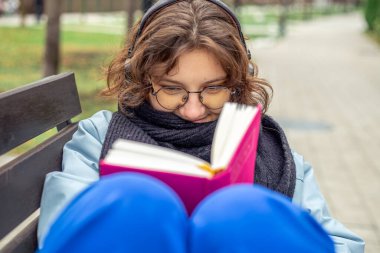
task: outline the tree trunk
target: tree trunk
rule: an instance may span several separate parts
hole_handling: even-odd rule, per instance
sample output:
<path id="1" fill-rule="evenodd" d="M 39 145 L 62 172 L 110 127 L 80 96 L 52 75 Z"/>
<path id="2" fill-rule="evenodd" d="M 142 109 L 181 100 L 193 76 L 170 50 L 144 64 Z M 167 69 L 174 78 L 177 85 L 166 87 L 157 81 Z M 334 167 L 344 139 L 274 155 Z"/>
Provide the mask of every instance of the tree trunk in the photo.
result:
<path id="1" fill-rule="evenodd" d="M 154 4 L 153 0 L 143 0 L 142 3 L 142 9 L 144 13 Z"/>
<path id="2" fill-rule="evenodd" d="M 26 21 L 26 8 L 25 4 L 26 6 L 25 0 L 20 0 L 19 5 L 20 22 L 20 26 L 23 27 L 25 27 Z"/>
<path id="3" fill-rule="evenodd" d="M 235 10 L 239 8 L 240 6 L 241 8 L 241 0 L 234 0 L 233 3 L 234 8 Z"/>
<path id="4" fill-rule="evenodd" d="M 286 35 L 287 23 L 289 7 L 292 1 L 290 0 L 281 0 L 280 2 L 281 4 L 281 8 L 279 17 L 278 22 L 278 37 L 283 37 Z"/>
<path id="5" fill-rule="evenodd" d="M 136 10 L 136 5 L 135 0 L 127 0 L 126 9 L 127 20 L 126 29 L 127 34 L 128 34 L 132 27 L 134 23 L 134 13 Z"/>
<path id="6" fill-rule="evenodd" d="M 45 2 L 46 6 L 46 12 L 48 20 L 47 22 L 46 33 L 44 60 L 43 76 L 53 75 L 58 73 L 59 64 L 60 60 L 60 16 L 62 9 L 62 4 L 63 0 L 49 0 Z"/>

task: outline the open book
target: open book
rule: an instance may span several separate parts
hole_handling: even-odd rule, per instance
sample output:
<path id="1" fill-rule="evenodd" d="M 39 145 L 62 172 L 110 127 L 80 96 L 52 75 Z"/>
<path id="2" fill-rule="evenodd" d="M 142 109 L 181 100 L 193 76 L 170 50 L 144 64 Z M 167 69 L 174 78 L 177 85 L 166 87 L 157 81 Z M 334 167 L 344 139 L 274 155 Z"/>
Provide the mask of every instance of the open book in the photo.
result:
<path id="1" fill-rule="evenodd" d="M 190 214 L 199 202 L 210 193 L 218 189 L 231 184 L 240 183 L 253 183 L 257 144 L 260 128 L 261 106 L 249 106 L 232 103 L 226 103 L 219 117 L 213 139 L 211 154 L 211 164 L 194 156 L 178 151 L 158 146 L 132 141 L 119 139 L 114 143 L 106 156 L 100 163 L 100 175 L 102 176 L 119 172 L 138 172 L 150 175 L 159 179 L 171 187 L 179 196 L 182 200 L 189 214 Z"/>

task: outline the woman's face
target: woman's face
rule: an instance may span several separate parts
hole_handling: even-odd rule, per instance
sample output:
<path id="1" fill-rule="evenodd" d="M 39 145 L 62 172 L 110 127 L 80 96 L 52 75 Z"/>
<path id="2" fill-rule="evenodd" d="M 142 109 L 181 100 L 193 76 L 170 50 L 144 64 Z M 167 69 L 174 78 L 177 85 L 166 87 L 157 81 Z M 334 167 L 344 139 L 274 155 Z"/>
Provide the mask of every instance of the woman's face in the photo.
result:
<path id="1" fill-rule="evenodd" d="M 161 87 L 178 88 L 183 88 L 190 92 L 196 92 L 208 87 L 212 87 L 224 85 L 226 80 L 226 74 L 221 65 L 214 55 L 202 49 L 198 49 L 185 53 L 179 57 L 177 66 L 172 69 L 168 74 L 163 76 L 160 80 L 152 80 L 151 79 L 154 91 L 158 91 Z M 190 93 L 187 102 L 181 107 L 172 112 L 185 120 L 195 123 L 202 123 L 216 120 L 221 112 L 221 109 L 217 109 L 213 110 L 208 108 L 202 104 L 199 98 L 199 93 Z M 172 111 L 161 106 L 154 95 L 150 93 L 149 98 L 150 103 L 154 109 L 162 111 Z"/>

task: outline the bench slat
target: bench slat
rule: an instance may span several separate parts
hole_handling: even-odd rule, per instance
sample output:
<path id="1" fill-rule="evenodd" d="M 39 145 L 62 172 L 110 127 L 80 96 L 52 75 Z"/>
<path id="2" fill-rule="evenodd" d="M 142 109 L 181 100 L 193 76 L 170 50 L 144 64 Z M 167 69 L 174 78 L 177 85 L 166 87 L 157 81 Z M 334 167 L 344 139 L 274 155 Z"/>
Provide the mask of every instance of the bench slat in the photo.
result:
<path id="1" fill-rule="evenodd" d="M 72 138 L 72 134 L 77 130 L 77 124 L 73 124 L 65 128 L 52 137 L 36 147 L 5 165 L 0 168 L 0 238 L 2 238 L 37 209 L 39 208 L 44 179 L 46 174 L 52 171 L 61 170 L 62 149 L 65 143 Z"/>
<path id="2" fill-rule="evenodd" d="M 6 92 L 0 93 L 0 155 L 52 128 L 63 122 L 70 120 L 73 117 L 81 113 L 81 108 L 74 75 L 73 73 L 65 73 L 48 77 L 39 81 Z"/>
<path id="3" fill-rule="evenodd" d="M 0 240 L 0 253 L 28 253 L 35 252 L 37 246 L 37 228 L 38 220 L 40 212 L 40 209 L 37 210 L 20 224 L 4 238 Z"/>

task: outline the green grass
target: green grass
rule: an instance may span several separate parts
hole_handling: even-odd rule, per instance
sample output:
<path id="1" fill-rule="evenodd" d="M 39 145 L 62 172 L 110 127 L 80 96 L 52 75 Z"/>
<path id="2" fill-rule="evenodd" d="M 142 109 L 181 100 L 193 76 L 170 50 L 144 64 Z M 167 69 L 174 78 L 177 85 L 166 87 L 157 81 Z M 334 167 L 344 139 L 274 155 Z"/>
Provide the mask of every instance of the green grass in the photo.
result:
<path id="1" fill-rule="evenodd" d="M 115 35 L 96 33 L 91 33 L 63 31 L 61 35 L 61 66 L 59 72 L 73 71 L 75 74 L 82 105 L 83 112 L 80 118 L 84 118 L 89 116 L 101 109 L 109 109 L 114 110 L 115 106 L 115 102 L 105 100 L 98 96 L 99 91 L 106 86 L 103 76 L 102 68 L 105 67 L 120 48 L 123 38 L 121 35 Z M 0 27 L 0 64 L 0 92 L 15 88 L 42 78 L 42 70 L 45 33 L 43 27 L 37 26 L 21 28 Z"/>

